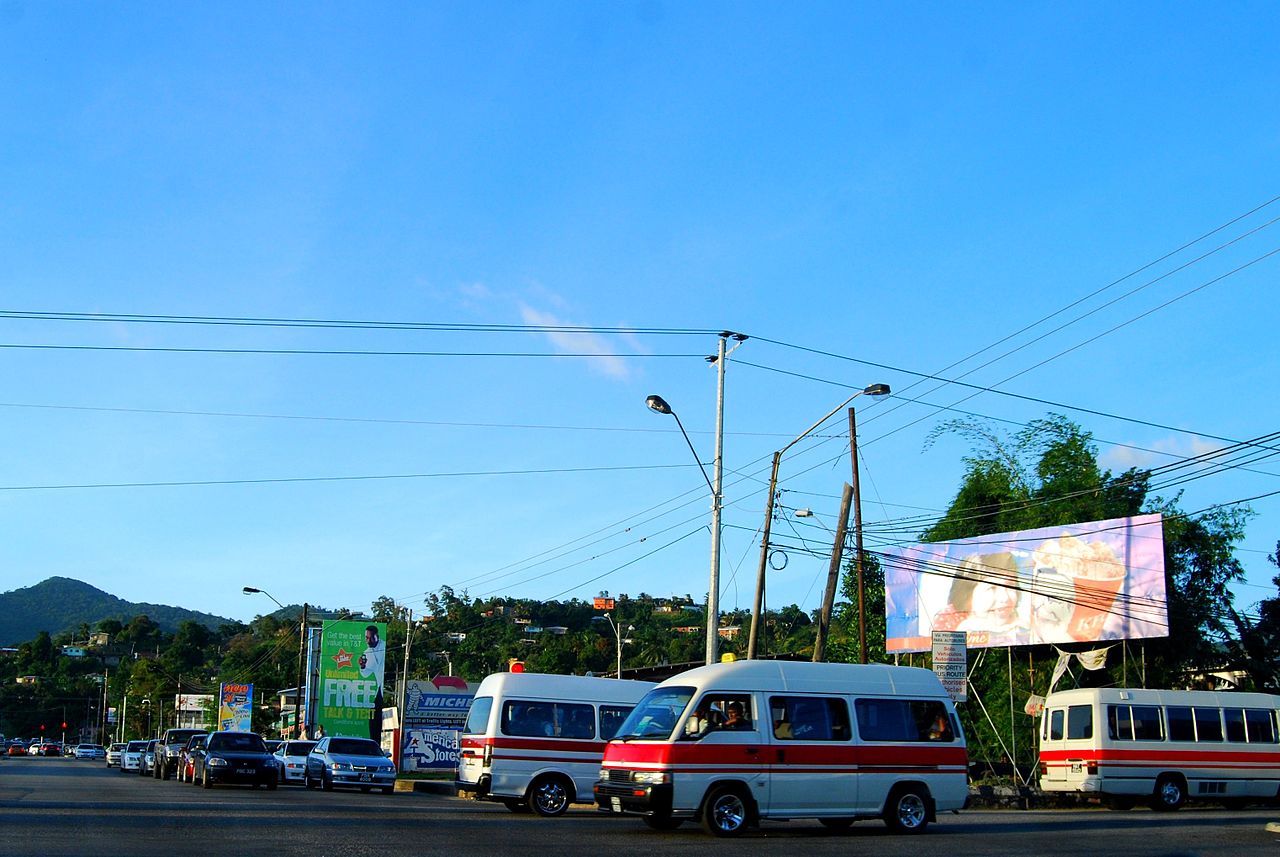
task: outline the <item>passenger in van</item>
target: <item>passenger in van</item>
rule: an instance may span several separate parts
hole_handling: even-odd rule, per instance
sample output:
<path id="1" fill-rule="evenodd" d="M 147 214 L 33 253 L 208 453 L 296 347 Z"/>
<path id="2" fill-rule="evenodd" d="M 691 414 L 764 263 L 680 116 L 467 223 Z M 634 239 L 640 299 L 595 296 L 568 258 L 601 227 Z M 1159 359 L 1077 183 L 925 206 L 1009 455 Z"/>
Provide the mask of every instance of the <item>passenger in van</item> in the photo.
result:
<path id="1" fill-rule="evenodd" d="M 944 712 L 939 712 L 933 724 L 930 728 L 928 735 L 929 740 L 934 741 L 951 741 L 950 725 Z"/>
<path id="2" fill-rule="evenodd" d="M 736 700 L 729 703 L 727 707 L 727 716 L 722 727 L 727 730 L 748 730 L 754 728 L 749 720 L 745 717 L 743 704 Z"/>
<path id="3" fill-rule="evenodd" d="M 688 719 L 685 725 L 685 732 L 687 737 L 700 737 L 719 727 L 720 723 L 720 718 L 717 712 L 713 711 L 705 700 Z"/>

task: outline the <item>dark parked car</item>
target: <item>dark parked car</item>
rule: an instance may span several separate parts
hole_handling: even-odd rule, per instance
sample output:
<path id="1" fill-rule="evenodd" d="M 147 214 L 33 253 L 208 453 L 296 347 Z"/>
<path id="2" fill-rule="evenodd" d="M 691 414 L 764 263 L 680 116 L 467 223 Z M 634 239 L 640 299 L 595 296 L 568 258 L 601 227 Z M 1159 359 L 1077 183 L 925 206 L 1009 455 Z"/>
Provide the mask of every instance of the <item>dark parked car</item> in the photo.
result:
<path id="1" fill-rule="evenodd" d="M 396 776 L 396 769 L 377 743 L 368 738 L 326 737 L 319 740 L 307 759 L 303 782 L 308 789 L 318 786 L 330 791 L 335 785 L 358 787 L 367 793 L 372 787 L 380 787 L 385 794 L 393 793 Z"/>
<path id="2" fill-rule="evenodd" d="M 203 751 L 207 743 L 208 732 L 191 736 L 186 745 L 180 752 L 178 758 L 176 775 L 179 782 L 194 782 L 194 771 L 196 759 Z"/>
<path id="3" fill-rule="evenodd" d="M 197 755 L 193 772 L 194 778 L 202 787 L 209 788 L 216 783 L 240 783 L 254 786 L 265 785 L 270 789 L 278 788 L 278 768 L 276 760 L 267 752 L 263 739 L 254 732 L 215 732 L 210 733 L 204 750 Z"/>

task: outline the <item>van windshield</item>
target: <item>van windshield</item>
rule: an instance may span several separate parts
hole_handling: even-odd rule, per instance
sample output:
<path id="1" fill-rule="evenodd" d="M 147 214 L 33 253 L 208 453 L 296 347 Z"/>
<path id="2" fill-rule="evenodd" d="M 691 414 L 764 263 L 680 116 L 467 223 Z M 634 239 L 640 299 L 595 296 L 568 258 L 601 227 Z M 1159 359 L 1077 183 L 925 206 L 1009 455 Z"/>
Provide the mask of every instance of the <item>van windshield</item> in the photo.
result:
<path id="1" fill-rule="evenodd" d="M 655 689 L 646 694 L 627 718 L 614 736 L 615 741 L 639 738 L 652 738 L 665 739 L 669 738 L 680 716 L 695 692 L 692 687 L 670 686 Z"/>

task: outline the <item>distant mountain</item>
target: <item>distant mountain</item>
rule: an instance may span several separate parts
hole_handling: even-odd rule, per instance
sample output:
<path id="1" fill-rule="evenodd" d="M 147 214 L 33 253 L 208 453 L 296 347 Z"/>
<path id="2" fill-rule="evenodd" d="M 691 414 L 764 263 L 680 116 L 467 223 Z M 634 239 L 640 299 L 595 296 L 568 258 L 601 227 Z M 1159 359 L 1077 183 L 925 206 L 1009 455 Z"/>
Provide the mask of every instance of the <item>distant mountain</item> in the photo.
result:
<path id="1" fill-rule="evenodd" d="M 183 621 L 191 620 L 215 629 L 222 624 L 236 621 L 206 613 L 157 604 L 127 602 L 80 581 L 62 577 L 52 577 L 36 585 L 0 594 L 0 645 L 11 646 L 33 640 L 42 629 L 55 636 L 64 631 L 74 631 L 82 622 L 92 628 L 100 621 L 113 618 L 125 623 L 140 614 L 145 614 L 166 632 L 173 633 Z"/>

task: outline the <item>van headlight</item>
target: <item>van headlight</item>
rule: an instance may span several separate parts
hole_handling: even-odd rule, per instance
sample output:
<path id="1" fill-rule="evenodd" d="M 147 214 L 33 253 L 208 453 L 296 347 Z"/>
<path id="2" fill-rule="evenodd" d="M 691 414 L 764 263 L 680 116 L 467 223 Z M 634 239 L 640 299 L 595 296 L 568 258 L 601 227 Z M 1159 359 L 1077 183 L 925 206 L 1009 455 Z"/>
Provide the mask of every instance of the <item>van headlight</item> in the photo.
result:
<path id="1" fill-rule="evenodd" d="M 665 784 L 670 782 L 670 777 L 669 773 L 660 771 L 635 771 L 632 775 L 633 781 L 637 783 L 654 785 L 659 784 Z"/>

